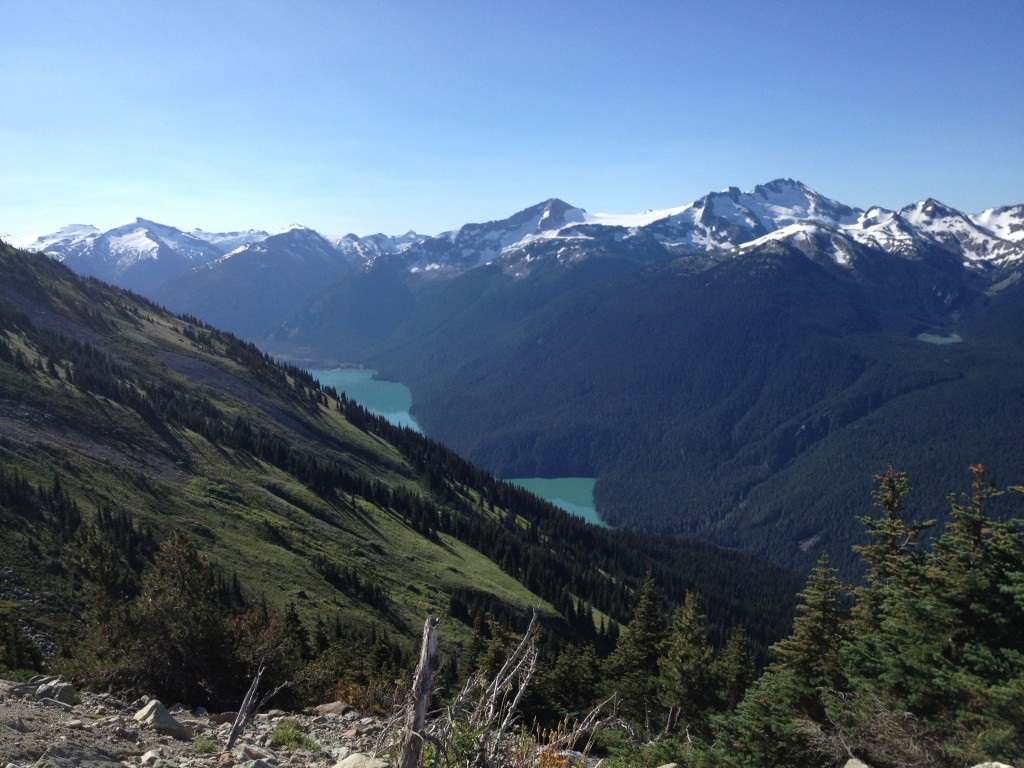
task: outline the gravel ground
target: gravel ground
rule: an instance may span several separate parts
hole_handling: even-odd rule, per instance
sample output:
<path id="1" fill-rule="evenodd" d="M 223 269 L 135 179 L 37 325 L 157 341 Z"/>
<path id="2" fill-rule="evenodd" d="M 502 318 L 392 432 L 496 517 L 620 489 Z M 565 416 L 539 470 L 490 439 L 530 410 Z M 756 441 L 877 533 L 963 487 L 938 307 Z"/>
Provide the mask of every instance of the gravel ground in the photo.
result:
<path id="1" fill-rule="evenodd" d="M 397 735 L 397 729 L 385 730 L 385 724 L 376 718 L 365 717 L 343 706 L 334 712 L 290 714 L 276 711 L 258 715 L 238 739 L 231 754 L 222 752 L 231 724 L 222 716 L 173 708 L 173 717 L 193 730 L 192 739 L 184 740 L 162 734 L 132 718 L 145 702 L 125 702 L 104 694 L 78 693 L 76 704 L 70 706 L 49 700 L 40 701 L 20 693 L 17 684 L 0 680 L 0 768 L 37 766 L 90 765 L 147 765 L 190 768 L 249 766 L 260 760 L 269 765 L 329 768 L 354 753 L 371 754 L 389 735 Z M 271 744 L 270 734 L 282 717 L 296 720 L 301 731 L 318 746 L 312 750 L 281 748 Z M 48 758 L 63 751 L 73 755 L 64 764 L 58 759 L 40 760 L 49 748 Z M 84 755 L 92 750 L 97 762 L 87 761 Z"/>

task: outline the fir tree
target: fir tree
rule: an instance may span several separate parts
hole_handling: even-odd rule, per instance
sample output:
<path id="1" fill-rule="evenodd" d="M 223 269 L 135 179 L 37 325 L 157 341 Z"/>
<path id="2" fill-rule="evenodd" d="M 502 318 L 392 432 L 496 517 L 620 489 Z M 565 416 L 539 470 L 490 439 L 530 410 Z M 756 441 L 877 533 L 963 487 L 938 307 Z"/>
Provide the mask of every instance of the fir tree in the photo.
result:
<path id="1" fill-rule="evenodd" d="M 730 634 L 725 646 L 714 662 L 714 675 L 717 685 L 719 707 L 728 710 L 733 709 L 743 697 L 744 693 L 755 677 L 754 660 L 744 628 L 738 625 Z"/>
<path id="2" fill-rule="evenodd" d="M 659 598 L 652 575 L 648 572 L 641 587 L 638 601 L 632 620 L 621 632 L 614 650 L 605 663 L 606 686 L 619 694 L 623 714 L 638 722 L 642 722 L 649 730 L 657 701 L 658 658 L 660 645 L 665 636 L 664 624 Z"/>
<path id="3" fill-rule="evenodd" d="M 713 677 L 713 664 L 714 652 L 707 638 L 707 617 L 701 610 L 699 594 L 691 591 L 686 595 L 684 603 L 672 616 L 668 636 L 662 645 L 662 654 L 659 660 L 659 699 L 669 709 L 667 730 L 674 731 L 678 722 L 688 725 L 702 726 L 716 699 L 716 687 Z"/>

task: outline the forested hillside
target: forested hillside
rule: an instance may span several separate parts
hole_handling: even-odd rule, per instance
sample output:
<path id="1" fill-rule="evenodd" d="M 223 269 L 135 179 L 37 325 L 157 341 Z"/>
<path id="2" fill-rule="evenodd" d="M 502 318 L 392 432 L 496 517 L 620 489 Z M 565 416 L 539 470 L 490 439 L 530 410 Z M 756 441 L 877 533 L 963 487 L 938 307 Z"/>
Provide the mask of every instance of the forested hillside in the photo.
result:
<path id="1" fill-rule="evenodd" d="M 538 606 L 550 655 L 569 642 L 610 648 L 646 574 L 650 573 L 673 604 L 695 589 L 706 595 L 714 636 L 723 642 L 731 627 L 743 625 L 756 650 L 784 633 L 797 584 L 793 575 L 750 558 L 699 543 L 594 528 L 481 471 L 438 443 L 374 417 L 297 368 L 280 366 L 254 346 L 102 283 L 77 277 L 58 263 L 3 246 L 0 258 L 0 520 L 7 534 L 0 545 L 4 567 L 0 612 L 57 654 L 48 664 L 76 664 L 82 675 L 108 675 L 112 685 L 144 684 L 145 659 L 126 659 L 123 652 L 154 638 L 152 599 L 185 600 L 194 610 L 186 627 L 210 627 L 209 615 L 249 617 L 226 632 L 225 651 L 238 663 L 267 632 L 288 632 L 296 644 L 296 663 L 314 663 L 339 638 L 348 638 L 349 655 L 321 659 L 319 682 L 349 675 L 364 681 L 401 661 L 426 614 L 446 617 L 448 638 L 465 641 L 488 615 L 501 625 L 519 628 L 531 608 Z M 148 681 L 184 695 L 221 700 L 237 694 L 225 660 L 210 659 L 206 668 L 208 690 L 174 688 L 183 679 Z M 184 565 L 195 581 L 174 582 Z M 7 649 L 31 647 L 13 638 Z M 85 645 L 73 642 L 85 625 Z"/>
<path id="2" fill-rule="evenodd" d="M 468 272 L 427 297 L 368 364 L 411 386 L 416 417 L 429 433 L 503 476 L 597 476 L 597 508 L 614 525 L 696 536 L 756 553 L 793 568 L 809 568 L 824 549 L 847 576 L 856 568 L 849 547 L 860 539 L 853 515 L 869 489 L 867 479 L 887 462 L 909 469 L 926 490 L 911 501 L 926 510 L 942 500 L 945 485 L 973 460 L 984 459 L 998 476 L 1018 477 L 1024 470 L 1017 426 L 1024 418 L 1024 355 L 1019 308 L 1024 287 L 1011 279 L 1001 290 L 985 292 L 986 282 L 943 252 L 911 260 L 868 249 L 858 250 L 854 269 L 784 243 L 771 243 L 696 272 L 686 259 L 607 280 L 585 281 L 516 316 L 504 307 L 524 308 L 517 296 L 542 296 L 550 273 L 563 289 L 573 269 L 541 265 L 527 278 L 510 277 L 496 266 Z M 938 345 L 918 338 L 923 332 L 959 342 Z"/>

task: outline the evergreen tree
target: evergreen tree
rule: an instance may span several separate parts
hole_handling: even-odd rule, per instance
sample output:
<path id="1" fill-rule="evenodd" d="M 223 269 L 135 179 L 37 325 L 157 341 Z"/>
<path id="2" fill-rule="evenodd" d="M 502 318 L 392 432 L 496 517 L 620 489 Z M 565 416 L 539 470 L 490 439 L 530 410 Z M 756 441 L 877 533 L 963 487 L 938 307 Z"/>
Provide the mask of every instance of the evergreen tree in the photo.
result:
<path id="1" fill-rule="evenodd" d="M 714 661 L 714 675 L 717 685 L 719 707 L 727 710 L 732 709 L 739 703 L 755 676 L 754 660 L 744 628 L 738 625 L 730 634 L 724 648 Z"/>
<path id="2" fill-rule="evenodd" d="M 141 594 L 130 613 L 140 674 L 148 678 L 153 694 L 173 700 L 196 702 L 210 702 L 216 699 L 230 666 L 230 654 L 226 623 L 221 607 L 217 604 L 214 574 L 208 563 L 201 558 L 188 536 L 176 530 L 165 541 L 156 555 L 153 567 L 144 574 Z"/>
<path id="3" fill-rule="evenodd" d="M 590 643 L 579 646 L 570 646 L 562 650 L 550 671 L 543 675 L 539 687 L 542 692 L 542 697 L 548 700 L 560 717 L 568 717 L 580 715 L 595 702 L 599 671 L 599 664 L 594 647 Z"/>
<path id="4" fill-rule="evenodd" d="M 797 713 L 817 718 L 822 715 L 821 691 L 845 690 L 846 684 L 841 651 L 847 632 L 843 602 L 843 589 L 827 555 L 823 555 L 808 580 L 806 588 L 799 595 L 798 613 L 791 635 L 778 643 L 771 649 L 777 665 L 784 667 L 794 673 L 797 684 L 787 695 L 786 706 Z"/>
<path id="5" fill-rule="evenodd" d="M 617 644 L 605 664 L 605 687 L 611 691 L 617 691 L 620 697 L 620 711 L 626 716 L 651 728 L 652 716 L 657 705 L 659 648 L 665 636 L 664 624 L 659 598 L 652 575 L 648 572 L 641 586 L 639 597 L 632 620 L 620 633 Z"/>
<path id="6" fill-rule="evenodd" d="M 734 712 L 715 719 L 719 737 L 715 759 L 725 766 L 772 766 L 800 768 L 816 764 L 806 741 L 805 728 L 807 724 L 824 720 L 825 698 L 833 691 L 846 689 L 840 649 L 846 634 L 841 585 L 824 555 L 810 576 L 800 599 L 792 634 L 771 648 L 775 660 L 739 703 Z"/>
<path id="7" fill-rule="evenodd" d="M 678 722 L 688 726 L 703 727 L 708 711 L 715 705 L 716 687 L 713 677 L 714 652 L 707 638 L 707 617 L 701 610 L 699 594 L 691 591 L 686 595 L 684 603 L 672 616 L 668 636 L 662 645 L 662 654 L 659 660 L 659 697 L 662 704 L 668 708 L 667 730 L 674 731 Z"/>
<path id="8" fill-rule="evenodd" d="M 970 495 L 964 499 L 951 498 L 951 514 L 944 531 L 921 558 L 907 561 L 882 584 L 875 586 L 870 605 L 877 615 L 870 633 L 862 629 L 845 653 L 849 659 L 873 659 L 867 667 L 850 666 L 851 683 L 855 691 L 879 699 L 889 711 L 909 711 L 922 722 L 943 751 L 969 759 L 999 755 L 1017 760 L 1024 752 L 1024 739 L 1018 726 L 1024 706 L 1024 608 L 1018 591 L 1024 575 L 1024 537 L 1018 524 L 993 522 L 986 508 L 1003 494 L 987 483 L 983 466 L 971 467 L 975 477 Z"/>
<path id="9" fill-rule="evenodd" d="M 41 651 L 34 641 L 26 635 L 19 623 L 12 615 L 0 616 L 0 672 L 25 670 L 42 671 L 44 667 L 44 661 Z"/>

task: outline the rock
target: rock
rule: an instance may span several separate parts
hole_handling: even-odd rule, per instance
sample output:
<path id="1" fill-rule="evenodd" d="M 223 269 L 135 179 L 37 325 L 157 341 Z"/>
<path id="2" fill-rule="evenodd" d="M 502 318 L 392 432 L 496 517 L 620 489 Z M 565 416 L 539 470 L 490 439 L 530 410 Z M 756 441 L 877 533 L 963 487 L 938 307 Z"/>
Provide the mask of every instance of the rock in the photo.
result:
<path id="1" fill-rule="evenodd" d="M 70 705 L 74 705 L 76 696 L 74 686 L 69 683 L 61 676 L 56 679 L 47 681 L 39 686 L 35 693 L 37 699 L 49 698 Z"/>
<path id="2" fill-rule="evenodd" d="M 73 709 L 73 705 L 47 697 L 38 699 L 39 703 L 49 706 L 57 707 L 66 711 L 70 711 Z"/>
<path id="3" fill-rule="evenodd" d="M 260 748 L 250 744 L 243 744 L 235 751 L 239 759 L 250 760 L 272 760 L 276 762 L 276 755 L 272 752 L 268 750 Z"/>
<path id="4" fill-rule="evenodd" d="M 1013 766 L 998 762 L 986 762 L 972 767 L 973 768 L 1013 768 Z"/>
<path id="5" fill-rule="evenodd" d="M 340 700 L 320 705 L 314 708 L 314 711 L 321 715 L 326 715 L 330 714 L 343 715 L 354 710 L 352 706 L 346 702 Z"/>
<path id="6" fill-rule="evenodd" d="M 120 768 L 122 763 L 116 754 L 100 749 L 69 742 L 51 745 L 44 753 L 35 764 L 35 768 L 109 768 L 113 766 Z"/>
<path id="7" fill-rule="evenodd" d="M 867 764 L 860 760 L 856 758 L 852 758 L 844 764 L 844 768 L 871 768 Z"/>
<path id="8" fill-rule="evenodd" d="M 340 761 L 349 756 L 352 752 L 351 748 L 346 745 L 341 746 L 337 747 L 333 750 L 333 755 L 336 761 Z"/>
<path id="9" fill-rule="evenodd" d="M 335 764 L 334 768 L 390 768 L 388 763 L 382 760 L 360 753 L 354 753 Z"/>
<path id="10" fill-rule="evenodd" d="M 223 712 L 209 715 L 209 723 L 213 725 L 229 724 L 233 724 L 238 714 L 237 712 Z"/>
<path id="11" fill-rule="evenodd" d="M 277 768 L 274 764 L 262 759 L 257 759 L 255 760 L 250 760 L 239 763 L 237 768 Z"/>
<path id="12" fill-rule="evenodd" d="M 154 730 L 182 740 L 189 740 L 192 736 L 192 730 L 175 719 L 161 702 L 153 699 L 134 715 L 134 720 L 142 722 L 148 725 Z"/>
<path id="13" fill-rule="evenodd" d="M 680 768 L 679 764 L 672 762 L 674 763 L 669 763 L 658 767 L 660 768 Z"/>
<path id="14" fill-rule="evenodd" d="M 142 755 L 140 761 L 142 765 L 154 765 L 164 757 L 160 749 L 153 749 Z"/>

